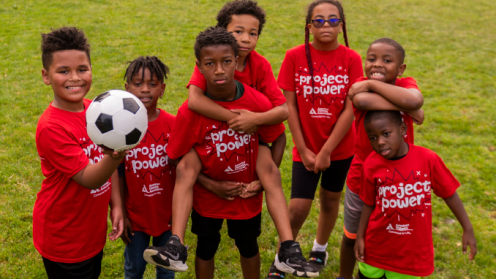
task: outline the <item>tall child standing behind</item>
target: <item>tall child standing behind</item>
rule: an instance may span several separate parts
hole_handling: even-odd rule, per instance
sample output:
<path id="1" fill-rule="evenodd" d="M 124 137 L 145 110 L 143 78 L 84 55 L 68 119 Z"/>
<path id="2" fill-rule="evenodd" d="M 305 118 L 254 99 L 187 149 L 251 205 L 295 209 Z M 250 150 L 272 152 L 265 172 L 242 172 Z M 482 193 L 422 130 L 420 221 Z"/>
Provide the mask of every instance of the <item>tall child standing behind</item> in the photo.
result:
<path id="1" fill-rule="evenodd" d="M 124 254 L 125 260 L 125 279 L 142 278 L 147 264 L 143 257 L 143 252 L 149 245 L 152 236 L 154 246 L 162 246 L 166 244 L 171 234 L 172 197 L 175 180 L 175 169 L 170 166 L 166 151 L 170 133 L 172 129 L 175 117 L 163 110 L 157 108 L 158 99 L 162 97 L 166 86 L 164 82 L 169 71 L 168 67 L 156 57 L 141 56 L 131 62 L 125 73 L 125 89 L 140 99 L 146 107 L 148 116 L 148 128 L 145 136 L 138 146 L 129 151 L 119 169 L 121 193 L 125 202 L 124 213 L 124 231 L 121 237 L 126 245 Z M 156 278 L 165 279 L 174 278 L 174 272 L 157 266 L 156 271 Z"/>
<path id="2" fill-rule="evenodd" d="M 278 84 L 284 91 L 289 110 L 288 122 L 294 140 L 291 197 L 289 208 L 292 231 L 295 238 L 309 213 L 318 183 L 321 176 L 320 200 L 321 205 L 317 233 L 309 261 L 324 267 L 327 259 L 326 247 L 328 239 L 337 219 L 341 194 L 349 167 L 353 156 L 354 134 L 351 128 L 353 117 L 352 103 L 347 97 L 349 87 L 363 74 L 362 64 L 360 54 L 338 43 L 338 34 L 343 32 L 346 45 L 348 45 L 345 16 L 341 5 L 338 1 L 328 0 L 319 0 L 310 4 L 306 20 L 305 44 L 293 48 L 287 51 L 278 78 Z M 313 34 L 313 41 L 309 42 L 309 34 Z"/>
<path id="3" fill-rule="evenodd" d="M 370 141 L 364 129 L 364 119 L 367 111 L 376 110 L 387 110 L 404 111 L 402 118 L 407 128 L 404 140 L 409 143 L 413 143 L 413 123 L 421 124 L 423 120 L 423 112 L 420 108 L 423 103 L 423 98 L 414 79 L 410 77 L 404 78 L 399 78 L 407 68 L 404 62 L 405 52 L 402 46 L 394 40 L 387 38 L 382 38 L 373 42 L 369 47 L 365 64 L 366 78 L 361 78 L 352 87 L 349 92 L 349 98 L 353 101 L 355 117 L 356 140 L 355 145 L 355 155 L 347 179 L 347 187 L 344 205 L 344 233 L 341 246 L 340 269 L 340 276 L 347 279 L 351 278 L 355 264 L 355 259 L 353 253 L 354 246 L 363 204 L 359 196 L 362 179 L 362 166 L 364 161 L 373 151 Z"/>
<path id="4" fill-rule="evenodd" d="M 84 98 L 90 89 L 92 80 L 89 44 L 82 30 L 72 27 L 64 27 L 42 35 L 42 58 L 43 64 L 42 75 L 44 83 L 51 86 L 54 93 L 54 99 L 41 116 L 38 122 L 36 134 L 36 144 L 41 163 L 41 169 L 45 178 L 38 193 L 33 212 L 33 238 L 34 246 L 42 256 L 46 272 L 49 278 L 98 278 L 101 271 L 101 264 L 107 231 L 107 218 L 109 202 L 111 206 L 111 220 L 114 228 L 108 237 L 113 241 L 122 234 L 122 206 L 118 187 L 111 187 L 110 177 L 117 179 L 116 169 L 126 152 L 115 152 L 110 155 L 104 155 L 101 149 L 89 139 L 86 128 L 86 110 L 92 101 Z"/>

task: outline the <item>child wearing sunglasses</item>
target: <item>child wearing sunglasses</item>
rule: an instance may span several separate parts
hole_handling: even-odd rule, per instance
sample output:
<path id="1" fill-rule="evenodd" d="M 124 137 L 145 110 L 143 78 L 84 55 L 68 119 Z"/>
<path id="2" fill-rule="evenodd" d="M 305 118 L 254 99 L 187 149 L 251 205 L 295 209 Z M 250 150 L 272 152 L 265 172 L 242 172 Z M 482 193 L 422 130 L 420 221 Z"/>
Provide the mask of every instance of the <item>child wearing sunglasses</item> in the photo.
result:
<path id="1" fill-rule="evenodd" d="M 413 123 L 422 124 L 423 120 L 423 112 L 420 108 L 423 104 L 423 97 L 414 79 L 410 77 L 401 78 L 406 68 L 406 64 L 404 64 L 405 52 L 402 46 L 397 42 L 389 38 L 382 38 L 373 42 L 368 48 L 365 65 L 365 77 L 360 78 L 349 90 L 348 97 L 352 100 L 354 109 L 356 138 L 355 145 L 355 156 L 352 162 L 346 182 L 347 186 L 344 205 L 344 233 L 341 247 L 340 268 L 340 277 L 348 279 L 352 277 L 355 264 L 355 258 L 353 254 L 353 250 L 362 213 L 363 203 L 359 196 L 363 182 L 363 162 L 373 151 L 370 139 L 364 128 L 364 119 L 368 111 L 383 110 L 401 111 L 404 124 L 407 129 L 403 138 L 406 143 L 414 144 L 414 136 Z"/>
<path id="2" fill-rule="evenodd" d="M 323 269 L 326 264 L 328 256 L 326 251 L 328 239 L 334 227 L 338 214 L 341 194 L 354 153 L 354 132 L 351 128 L 354 116 L 352 104 L 347 96 L 349 87 L 359 78 L 363 76 L 362 62 L 359 54 L 348 47 L 345 16 L 341 4 L 333 0 L 318 0 L 310 4 L 306 18 L 305 43 L 287 51 L 278 78 L 278 85 L 283 89 L 289 108 L 289 126 L 294 140 L 291 197 L 289 204 L 290 219 L 294 239 L 298 233 L 309 213 L 318 183 L 321 177 L 319 223 L 309 261 Z M 338 43 L 338 34 L 343 32 L 346 47 Z M 309 42 L 310 33 L 313 35 L 313 41 Z"/>

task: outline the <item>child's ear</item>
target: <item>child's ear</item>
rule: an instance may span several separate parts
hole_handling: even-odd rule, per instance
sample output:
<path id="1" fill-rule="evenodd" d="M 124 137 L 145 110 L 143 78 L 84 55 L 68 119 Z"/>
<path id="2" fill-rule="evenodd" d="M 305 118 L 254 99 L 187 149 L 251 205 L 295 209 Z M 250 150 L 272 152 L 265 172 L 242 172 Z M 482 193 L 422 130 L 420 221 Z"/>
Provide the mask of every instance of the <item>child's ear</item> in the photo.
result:
<path id="1" fill-rule="evenodd" d="M 161 85 L 161 91 L 160 98 L 162 98 L 165 92 L 166 85 L 167 84 L 163 83 Z"/>
<path id="2" fill-rule="evenodd" d="M 200 72 L 203 74 L 201 68 L 200 69 L 200 64 L 199 60 L 196 60 L 195 63 Z"/>
<path id="3" fill-rule="evenodd" d="M 129 92 L 129 84 L 127 83 L 125 83 L 125 90 Z"/>
<path id="4" fill-rule="evenodd" d="M 339 34 L 340 33 L 344 32 L 343 31 L 343 22 L 341 22 L 339 26 L 340 26 Z"/>
<path id="5" fill-rule="evenodd" d="M 398 72 L 397 76 L 402 76 L 404 72 L 406 69 L 406 64 L 401 64 L 398 70 Z"/>
<path id="6" fill-rule="evenodd" d="M 51 83 L 48 75 L 48 71 L 43 68 L 42 71 L 42 75 L 43 81 L 46 85 L 50 85 Z"/>
<path id="7" fill-rule="evenodd" d="M 240 55 L 236 56 L 235 61 L 235 68 L 237 68 L 239 56 Z"/>
<path id="8" fill-rule="evenodd" d="M 308 25 L 307 23 L 307 28 L 309 29 L 309 33 L 313 35 L 312 29 L 311 26 L 312 26 L 310 22 Z"/>
<path id="9" fill-rule="evenodd" d="M 402 122 L 401 126 L 400 124 L 400 132 L 402 136 L 405 136 L 407 132 L 407 126 L 405 122 Z"/>

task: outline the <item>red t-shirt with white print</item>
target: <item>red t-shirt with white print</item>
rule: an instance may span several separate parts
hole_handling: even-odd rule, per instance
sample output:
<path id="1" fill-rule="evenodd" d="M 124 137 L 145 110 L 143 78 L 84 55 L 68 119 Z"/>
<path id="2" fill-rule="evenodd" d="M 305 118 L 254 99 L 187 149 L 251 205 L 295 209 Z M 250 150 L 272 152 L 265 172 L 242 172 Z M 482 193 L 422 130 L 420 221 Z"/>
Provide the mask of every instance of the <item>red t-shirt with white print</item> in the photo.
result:
<path id="1" fill-rule="evenodd" d="M 138 146 L 129 151 L 125 159 L 125 175 L 127 187 L 125 202 L 127 216 L 131 221 L 133 231 L 141 231 L 153 236 L 159 236 L 164 232 L 171 229 L 170 222 L 172 214 L 172 197 L 175 181 L 175 169 L 169 165 L 166 149 L 175 118 L 175 116 L 160 109 L 160 113 L 157 119 L 148 123 L 148 128 L 145 136 Z"/>
<path id="2" fill-rule="evenodd" d="M 242 72 L 236 70 L 234 76 L 235 80 L 245 84 L 267 96 L 274 107 L 280 106 L 286 102 L 285 98 L 278 86 L 276 81 L 270 64 L 267 59 L 255 51 L 251 51 L 246 60 L 246 65 Z M 199 87 L 204 91 L 206 91 L 206 81 L 203 75 L 199 70 L 197 66 L 195 66 L 192 76 L 187 86 L 194 85 Z"/>
<path id="3" fill-rule="evenodd" d="M 369 220 L 365 236 L 364 260 L 368 264 L 375 267 L 399 273 L 416 276 L 428 276 L 434 271 L 434 256 L 432 236 L 432 205 L 431 188 L 440 198 L 447 198 L 453 195 L 460 184 L 448 169 L 440 157 L 429 149 L 409 144 L 409 150 L 406 156 L 398 160 L 388 160 L 374 152 L 367 158 L 363 166 L 364 180 L 360 192 L 360 197 L 368 206 L 375 206 Z"/>
<path id="4" fill-rule="evenodd" d="M 358 78 L 363 76 L 362 59 L 356 51 L 342 45 L 331 51 L 317 51 L 310 43 L 310 49 L 313 65 L 314 89 L 312 93 L 312 83 L 305 51 L 305 44 L 295 47 L 287 51 L 278 78 L 278 85 L 285 90 L 295 92 L 297 102 L 299 118 L 303 136 L 307 147 L 317 155 L 333 131 L 335 125 L 345 106 L 345 101 L 348 95 L 348 91 Z M 341 160 L 346 159 L 354 155 L 354 130 L 350 129 L 331 154 L 331 160 Z M 295 145 L 293 149 L 293 161 L 301 162 L 300 155 Z"/>
<path id="5" fill-rule="evenodd" d="M 179 108 L 167 150 L 168 156 L 172 159 L 177 159 L 186 154 L 193 146 L 202 161 L 202 173 L 217 181 L 231 181 L 249 183 L 257 179 L 256 170 L 256 163 L 258 151 L 258 134 L 267 143 L 273 142 L 285 129 L 283 124 L 268 126 L 261 126 L 256 134 L 252 136 L 229 129 L 227 123 L 208 118 L 188 109 L 187 101 Z M 201 216 L 213 218 L 241 220 L 252 218 L 261 212 L 262 207 L 263 193 L 246 199 L 236 197 L 231 201 L 220 198 L 199 184 L 194 184 L 193 207 Z M 272 108 L 270 101 L 261 93 L 245 85 L 239 84 L 244 87 L 244 93 L 239 99 L 227 102 L 214 101 L 225 108 L 230 109 L 245 109 L 256 112 L 265 112 Z"/>
<path id="6" fill-rule="evenodd" d="M 361 176 L 362 178 L 362 167 L 365 160 L 373 151 L 370 141 L 364 127 L 364 119 L 367 111 L 357 109 L 353 107 L 355 118 L 354 123 L 356 139 L 355 140 L 355 156 L 350 167 L 347 178 L 347 187 L 353 192 L 357 194 L 360 192 L 360 185 L 362 185 Z M 406 143 L 414 143 L 414 134 L 413 121 L 410 115 L 401 111 L 402 119 L 407 126 L 407 132 L 404 138 Z M 405 78 L 397 78 L 394 86 L 410 89 L 415 89 L 419 90 L 415 80 L 410 77 Z M 361 77 L 355 82 L 360 82 L 369 79 L 365 77 Z"/>
<path id="7" fill-rule="evenodd" d="M 33 212 L 33 238 L 34 246 L 43 257 L 56 262 L 73 263 L 84 261 L 98 254 L 104 247 L 106 240 L 108 208 L 111 194 L 111 184 L 110 179 L 98 189 L 93 190 L 83 187 L 71 178 L 88 165 L 96 163 L 102 159 L 104 155 L 99 147 L 91 141 L 87 133 L 85 113 L 92 100 L 83 99 L 85 110 L 81 112 L 70 112 L 56 108 L 50 104 L 41 116 L 38 122 L 36 134 L 36 141 L 37 149 L 41 162 L 41 169 L 45 178 L 38 193 Z"/>

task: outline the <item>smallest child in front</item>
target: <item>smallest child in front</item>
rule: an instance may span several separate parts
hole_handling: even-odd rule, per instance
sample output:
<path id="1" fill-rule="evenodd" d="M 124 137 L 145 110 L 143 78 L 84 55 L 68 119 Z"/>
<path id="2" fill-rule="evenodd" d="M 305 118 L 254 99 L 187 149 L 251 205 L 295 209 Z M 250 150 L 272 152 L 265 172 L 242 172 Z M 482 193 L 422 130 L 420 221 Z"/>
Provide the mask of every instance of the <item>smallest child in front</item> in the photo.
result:
<path id="1" fill-rule="evenodd" d="M 434 254 L 432 240 L 432 201 L 431 190 L 445 201 L 463 228 L 462 245 L 464 254 L 468 245 L 470 249 L 469 259 L 473 260 L 477 252 L 476 241 L 472 225 L 456 190 L 460 185 L 439 156 L 429 149 L 406 143 L 404 138 L 407 128 L 399 111 L 369 111 L 364 120 L 364 126 L 374 151 L 365 161 L 363 167 L 363 179 L 360 196 L 364 203 L 356 240 L 355 255 L 359 263 L 359 275 L 361 279 L 374 278 L 417 278 L 430 275 L 434 270 Z"/>
<path id="2" fill-rule="evenodd" d="M 124 268 L 126 279 L 141 279 L 146 269 L 147 262 L 143 259 L 144 250 L 149 246 L 151 237 L 154 246 L 164 246 L 171 235 L 172 197 L 175 181 L 175 168 L 169 164 L 166 149 L 175 118 L 175 116 L 157 107 L 158 100 L 164 95 L 166 85 L 164 82 L 170 69 L 157 57 L 141 56 L 130 62 L 124 77 L 126 82 L 125 89 L 141 100 L 147 110 L 148 122 L 148 128 L 146 134 L 140 144 L 129 152 L 119 167 L 119 183 L 124 204 L 124 231 L 121 237 L 126 246 L 124 254 L 125 260 Z M 156 278 L 165 279 L 171 279 L 175 277 L 175 272 L 156 266 Z"/>

